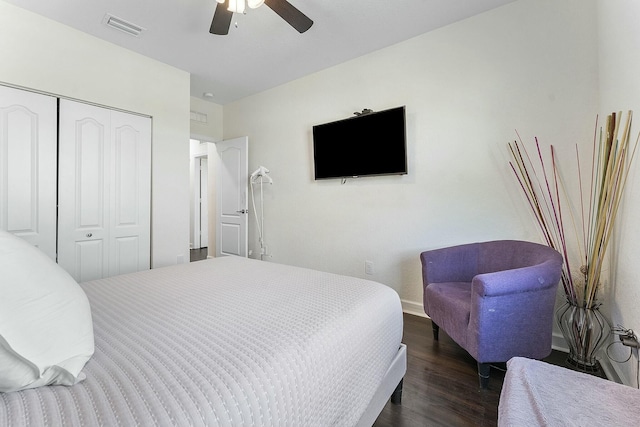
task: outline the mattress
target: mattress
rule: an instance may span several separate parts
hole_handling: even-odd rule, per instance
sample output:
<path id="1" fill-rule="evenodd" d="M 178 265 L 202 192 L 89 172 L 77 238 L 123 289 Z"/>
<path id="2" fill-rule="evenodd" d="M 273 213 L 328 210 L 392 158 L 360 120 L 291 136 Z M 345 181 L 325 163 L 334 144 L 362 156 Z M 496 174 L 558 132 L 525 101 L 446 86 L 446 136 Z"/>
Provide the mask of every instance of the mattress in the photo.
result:
<path id="1" fill-rule="evenodd" d="M 505 427 L 534 426 L 626 426 L 637 425 L 640 418 L 640 390 L 591 375 L 531 359 L 516 357 L 508 361 L 508 367 L 500 397 L 498 416 L 498 426 Z"/>
<path id="2" fill-rule="evenodd" d="M 394 290 L 379 283 L 306 269 L 235 257 L 224 257 L 82 283 L 91 304 L 95 339 L 95 353 L 84 368 L 86 379 L 73 387 L 53 386 L 10 393 L 0 393 L 0 425 L 5 426 L 170 426 L 197 425 L 221 426 L 353 426 L 359 421 L 399 350 L 402 334 L 402 312 L 398 295 Z"/>

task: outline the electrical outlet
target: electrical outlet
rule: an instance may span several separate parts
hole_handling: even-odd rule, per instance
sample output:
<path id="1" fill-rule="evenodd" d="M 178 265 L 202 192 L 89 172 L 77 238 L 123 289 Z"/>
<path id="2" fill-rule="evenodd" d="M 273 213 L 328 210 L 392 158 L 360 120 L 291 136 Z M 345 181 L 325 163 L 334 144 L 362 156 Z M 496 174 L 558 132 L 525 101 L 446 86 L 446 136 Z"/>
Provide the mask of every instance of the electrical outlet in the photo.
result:
<path id="1" fill-rule="evenodd" d="M 373 275 L 375 273 L 374 268 L 374 263 L 371 261 L 365 261 L 365 274 L 369 275 Z"/>

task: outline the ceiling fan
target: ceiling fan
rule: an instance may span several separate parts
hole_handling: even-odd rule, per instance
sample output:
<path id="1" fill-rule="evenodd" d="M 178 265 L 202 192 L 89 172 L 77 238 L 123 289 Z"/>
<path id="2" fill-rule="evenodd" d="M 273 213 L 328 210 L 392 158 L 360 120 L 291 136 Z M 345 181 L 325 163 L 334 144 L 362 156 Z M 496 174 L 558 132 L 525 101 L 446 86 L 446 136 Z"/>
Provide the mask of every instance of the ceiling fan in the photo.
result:
<path id="1" fill-rule="evenodd" d="M 300 33 L 304 33 L 313 25 L 313 21 L 288 2 L 285 0 L 247 0 L 247 5 L 251 8 L 255 9 L 264 3 Z M 218 4 L 215 11 L 210 29 L 210 34 L 223 35 L 228 34 L 232 18 L 233 13 L 244 13 L 245 9 L 245 0 L 217 0 Z"/>

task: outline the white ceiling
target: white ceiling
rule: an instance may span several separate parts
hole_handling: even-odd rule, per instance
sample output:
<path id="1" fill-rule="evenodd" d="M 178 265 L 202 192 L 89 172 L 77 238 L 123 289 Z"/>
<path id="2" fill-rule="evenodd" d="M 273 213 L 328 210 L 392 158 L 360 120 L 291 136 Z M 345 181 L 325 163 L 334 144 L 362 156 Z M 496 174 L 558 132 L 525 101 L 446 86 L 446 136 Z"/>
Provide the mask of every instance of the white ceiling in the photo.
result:
<path id="1" fill-rule="evenodd" d="M 209 100 L 222 105 L 265 90 L 368 53 L 508 3 L 515 0 L 289 0 L 292 4 L 314 21 L 314 25 L 301 35 L 265 5 L 257 9 L 248 9 L 245 15 L 235 14 L 229 36 L 216 36 L 208 32 L 216 5 L 216 0 L 5 0 L 11 3 L 110 42 L 189 72 L 191 76 L 191 95 L 202 98 L 205 91 L 215 94 Z M 146 29 L 139 37 L 134 37 L 106 26 L 102 22 L 107 12 Z"/>

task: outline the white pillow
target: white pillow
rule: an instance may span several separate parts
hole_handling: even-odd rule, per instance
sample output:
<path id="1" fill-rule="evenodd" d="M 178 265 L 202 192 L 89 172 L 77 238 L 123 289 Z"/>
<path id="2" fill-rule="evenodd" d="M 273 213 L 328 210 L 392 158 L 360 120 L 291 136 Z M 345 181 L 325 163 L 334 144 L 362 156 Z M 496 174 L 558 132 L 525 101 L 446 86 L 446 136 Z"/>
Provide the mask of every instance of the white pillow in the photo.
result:
<path id="1" fill-rule="evenodd" d="M 72 385 L 85 378 L 81 371 L 94 352 L 93 328 L 89 302 L 84 292 L 72 277 L 42 252 L 22 239 L 0 229 L 0 393 L 50 385 Z"/>

